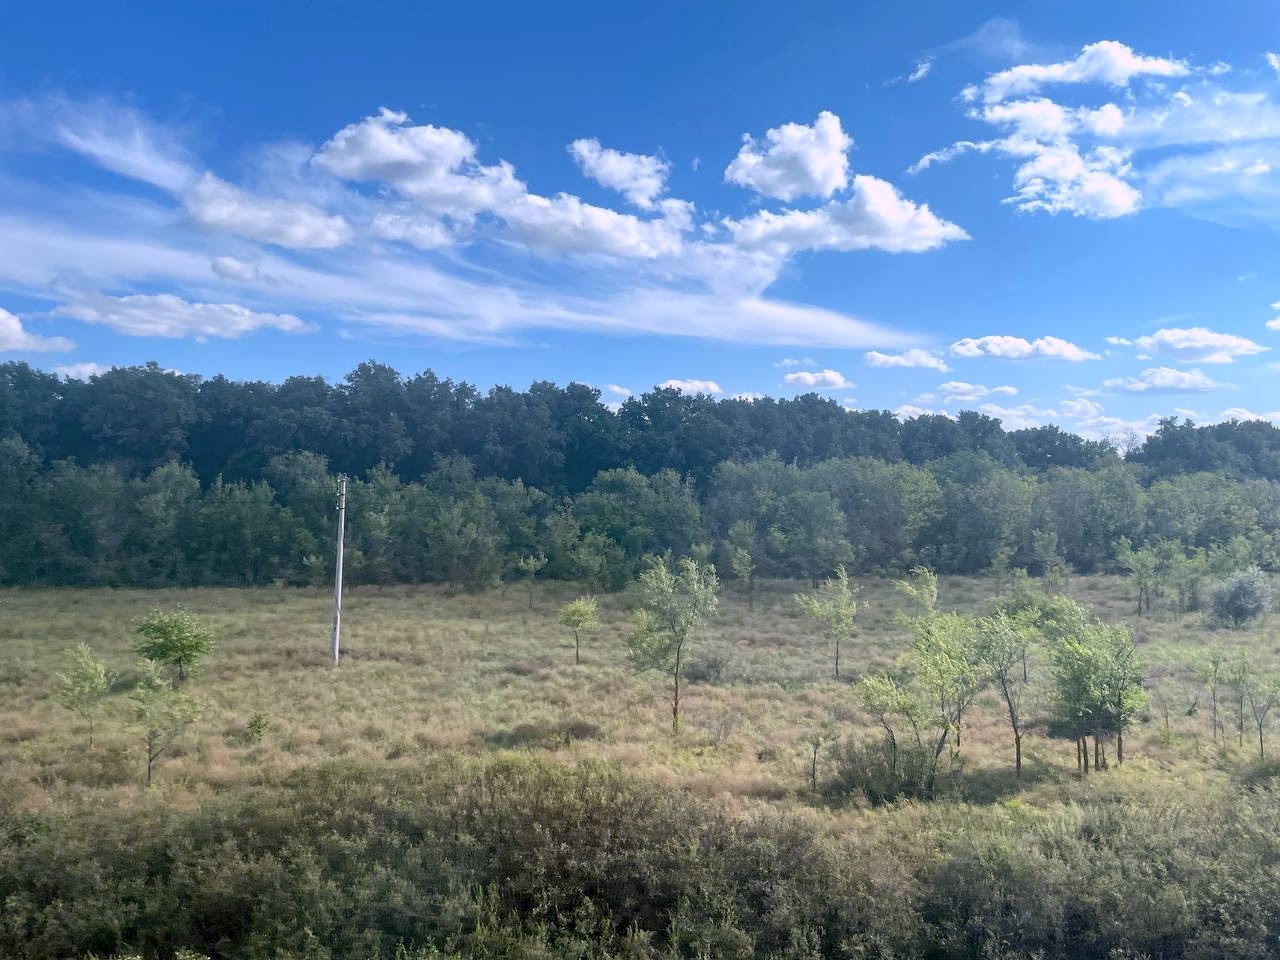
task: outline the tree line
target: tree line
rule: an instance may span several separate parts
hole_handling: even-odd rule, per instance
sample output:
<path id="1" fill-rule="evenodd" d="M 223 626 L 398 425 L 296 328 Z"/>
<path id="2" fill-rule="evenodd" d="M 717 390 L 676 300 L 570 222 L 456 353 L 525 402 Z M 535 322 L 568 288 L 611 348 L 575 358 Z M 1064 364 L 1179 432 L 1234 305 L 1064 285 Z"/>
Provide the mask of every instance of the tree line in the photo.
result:
<path id="1" fill-rule="evenodd" d="M 1155 557 L 1145 607 L 1156 594 L 1186 610 L 1198 607 L 1197 582 L 1251 565 L 1280 567 L 1280 430 L 1259 421 L 1200 427 L 1171 420 L 1123 458 L 1111 443 L 1085 440 L 1051 426 L 1006 433 L 998 421 L 975 412 L 900 420 L 885 411 L 849 411 L 811 394 L 791 400 L 721 400 L 658 389 L 610 410 L 591 387 L 538 383 L 523 393 L 500 387 L 485 393 L 426 373 L 407 379 L 381 364 L 363 364 L 338 385 L 296 376 L 277 386 L 179 375 L 151 366 L 116 369 L 85 382 L 65 380 L 11 362 L 0 369 L 0 582 L 27 584 L 208 584 L 319 583 L 331 577 L 336 474 L 350 474 L 348 574 L 354 583 L 443 582 L 478 588 L 519 577 L 581 580 L 592 589 L 620 587 L 636 577 L 650 555 L 687 555 L 710 561 L 749 592 L 759 577 L 804 577 L 816 583 L 842 565 L 853 574 L 900 574 L 916 566 L 962 575 L 1015 567 L 1052 577 L 1132 568 Z"/>

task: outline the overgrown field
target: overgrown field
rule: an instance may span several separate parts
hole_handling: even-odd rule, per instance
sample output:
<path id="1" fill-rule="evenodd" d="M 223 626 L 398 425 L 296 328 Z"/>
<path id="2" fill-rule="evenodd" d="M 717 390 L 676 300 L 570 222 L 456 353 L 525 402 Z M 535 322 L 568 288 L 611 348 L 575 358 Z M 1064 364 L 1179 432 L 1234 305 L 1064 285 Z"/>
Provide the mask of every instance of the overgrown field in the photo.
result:
<path id="1" fill-rule="evenodd" d="M 1103 618 L 1132 627 L 1152 697 L 1125 741 L 1125 763 L 1080 780 L 1072 741 L 1051 734 L 1045 655 L 1032 655 L 1022 780 L 1014 779 L 1011 735 L 998 698 L 989 690 L 966 716 L 961 748 L 944 768 L 936 801 L 879 805 L 833 789 L 848 744 L 820 746 L 812 789 L 813 733 L 829 728 L 847 741 L 879 742 L 876 723 L 859 709 L 849 681 L 864 672 L 893 672 L 910 645 L 909 629 L 894 619 L 902 600 L 887 581 L 864 581 L 857 639 L 842 652 L 843 677 L 832 676 L 832 651 L 791 599 L 805 584 L 771 582 L 748 604 L 726 587 L 717 619 L 696 636 L 681 733 L 673 738 L 662 676 L 635 671 L 625 656 L 632 594 L 601 596 L 602 630 L 584 639 L 581 665 L 555 611 L 576 594 L 564 583 L 467 595 L 433 587 L 357 588 L 344 603 L 344 662 L 328 664 L 329 594 L 320 590 L 11 590 L 0 593 L 0 899 L 2 956 L 159 955 L 187 946 L 209 955 L 279 957 L 456 956 L 857 956 L 1236 957 L 1274 955 L 1280 948 L 1280 807 L 1248 717 L 1241 745 L 1229 703 L 1221 707 L 1228 736 L 1214 738 L 1200 672 L 1210 647 L 1246 647 L 1259 673 L 1277 666 L 1280 617 L 1238 631 L 1210 630 L 1199 615 L 1156 611 L 1139 621 L 1125 580 L 1073 578 L 1064 590 Z M 200 704 L 200 718 L 157 762 L 155 787 L 145 789 L 145 751 L 129 716 L 137 621 L 153 607 L 187 607 L 212 627 L 217 649 L 186 689 Z M 119 674 L 89 749 L 86 725 L 53 697 L 54 677 L 74 644 L 84 641 Z M 943 578 L 938 607 L 976 613 L 1010 585 L 1006 580 Z"/>

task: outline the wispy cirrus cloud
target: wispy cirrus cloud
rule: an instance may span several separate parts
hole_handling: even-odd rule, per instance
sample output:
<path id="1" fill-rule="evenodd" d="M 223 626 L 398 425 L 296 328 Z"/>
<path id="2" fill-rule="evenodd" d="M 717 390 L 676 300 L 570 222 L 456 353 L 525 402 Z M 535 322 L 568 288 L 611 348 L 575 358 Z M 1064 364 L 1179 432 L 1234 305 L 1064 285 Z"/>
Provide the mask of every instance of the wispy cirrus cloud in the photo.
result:
<path id="1" fill-rule="evenodd" d="M 826 201 L 811 209 L 758 209 L 743 216 L 710 218 L 688 201 L 665 195 L 668 164 L 657 156 L 622 153 L 587 137 L 568 146 L 584 174 L 624 195 L 640 213 L 593 204 L 568 191 L 535 193 L 507 160 L 485 158 L 475 141 L 459 130 L 414 122 L 403 112 L 385 109 L 344 126 L 318 146 L 283 144 L 262 152 L 273 164 L 237 183 L 207 168 L 178 131 L 111 101 L 0 104 L 0 130 L 39 131 L 39 144 L 158 188 L 141 217 L 120 217 L 121 204 L 141 209 L 142 200 L 98 186 L 72 216 L 0 205 L 0 235 L 33 237 L 0 267 L 0 288 L 78 306 L 52 314 L 162 331 L 185 329 L 206 336 L 253 327 L 256 321 L 226 317 L 220 324 L 126 321 L 119 308 L 90 310 L 85 304 L 167 295 L 194 306 L 239 306 L 251 317 L 317 317 L 357 335 L 365 331 L 503 343 L 538 329 L 687 336 L 731 341 L 861 348 L 910 346 L 913 337 L 842 312 L 770 297 L 766 291 L 794 256 L 804 250 L 923 252 L 964 237 L 962 229 L 908 198 L 886 181 L 847 171 L 847 136 L 835 114 L 822 114 L 813 126 L 782 125 L 741 152 L 738 177 L 768 197 L 820 196 Z"/>

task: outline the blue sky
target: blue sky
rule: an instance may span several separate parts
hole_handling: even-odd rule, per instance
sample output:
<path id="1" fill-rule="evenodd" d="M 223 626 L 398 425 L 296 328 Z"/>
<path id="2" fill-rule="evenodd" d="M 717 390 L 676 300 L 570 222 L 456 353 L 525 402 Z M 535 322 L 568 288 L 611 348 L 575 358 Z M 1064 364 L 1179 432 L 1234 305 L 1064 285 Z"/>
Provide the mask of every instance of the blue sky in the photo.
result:
<path id="1" fill-rule="evenodd" d="M 588 3 L 130 4 L 127 18 L 101 4 L 6 4 L 0 32 L 0 355 L 71 375 L 150 360 L 190 373 L 276 380 L 298 373 L 339 378 L 365 358 L 477 383 L 589 382 L 611 403 L 665 382 L 718 395 L 824 393 L 850 406 L 938 412 L 979 409 L 1015 428 L 1049 421 L 1095 437 L 1149 430 L 1160 415 L 1280 418 L 1280 19 L 1272 2 L 1166 3 L 1154 17 L 1137 5 L 914 3 L 873 11 L 860 4 L 655 3 L 623 13 Z"/>

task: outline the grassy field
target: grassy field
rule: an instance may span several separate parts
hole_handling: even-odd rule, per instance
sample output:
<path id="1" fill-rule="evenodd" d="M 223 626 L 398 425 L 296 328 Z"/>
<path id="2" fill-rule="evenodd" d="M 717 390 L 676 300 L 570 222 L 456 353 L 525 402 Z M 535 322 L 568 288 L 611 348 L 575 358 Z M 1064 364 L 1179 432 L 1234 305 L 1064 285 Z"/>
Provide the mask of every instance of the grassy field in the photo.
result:
<path id="1" fill-rule="evenodd" d="M 696 640 L 692 672 L 706 675 L 713 660 L 724 675 L 689 684 L 683 732 L 673 739 L 662 677 L 634 672 L 624 656 L 631 598 L 626 594 L 601 597 L 602 631 L 584 640 L 582 665 L 574 665 L 572 635 L 556 621 L 557 606 L 576 595 L 571 584 L 538 585 L 532 601 L 520 586 L 473 595 L 426 586 L 350 590 L 344 606 L 344 661 L 336 668 L 327 662 L 331 596 L 321 590 L 7 590 L 0 595 L 0 797 L 23 810 L 92 795 L 124 805 L 144 796 L 145 761 L 139 736 L 128 724 L 134 626 L 149 608 L 185 606 L 207 620 L 217 640 L 216 653 L 188 689 L 201 705 L 201 717 L 157 766 L 157 788 L 169 803 L 189 804 L 236 785 L 278 780 L 298 768 L 337 758 L 409 765 L 442 752 L 530 751 L 558 759 L 602 758 L 653 781 L 740 803 L 766 802 L 820 810 L 833 826 L 869 816 L 859 803 L 830 807 L 809 790 L 806 733 L 831 722 L 842 735 L 875 736 L 875 727 L 854 705 L 847 680 L 861 672 L 891 669 L 908 648 L 909 636 L 893 619 L 899 597 L 887 581 L 864 581 L 859 638 L 841 657 L 848 677 L 831 676 L 831 651 L 790 599 L 801 583 L 768 583 L 751 613 L 740 596 L 725 588 L 719 616 Z M 1200 616 L 1162 612 L 1137 621 L 1123 580 L 1076 577 L 1066 591 L 1107 620 L 1129 622 L 1159 694 L 1126 742 L 1126 764 L 1099 777 L 1116 782 L 1226 778 L 1257 756 L 1247 731 L 1244 747 L 1214 743 L 1206 698 L 1195 671 L 1207 643 L 1246 645 L 1265 669 L 1276 665 L 1280 617 L 1239 632 L 1208 630 Z M 957 800 L 982 804 L 1020 794 L 1020 802 L 1049 807 L 1076 788 L 1073 745 L 1045 734 L 1043 688 L 1032 697 L 1023 782 L 1013 780 L 1010 737 L 997 698 L 987 694 L 967 718 L 962 753 L 943 790 Z M 70 647 L 83 640 L 120 675 L 90 752 L 83 723 L 55 701 L 51 681 Z M 974 611 L 1008 585 L 997 580 L 947 578 L 940 585 L 940 608 Z M 270 717 L 270 729 L 259 743 L 246 736 L 246 724 L 256 712 Z"/>

